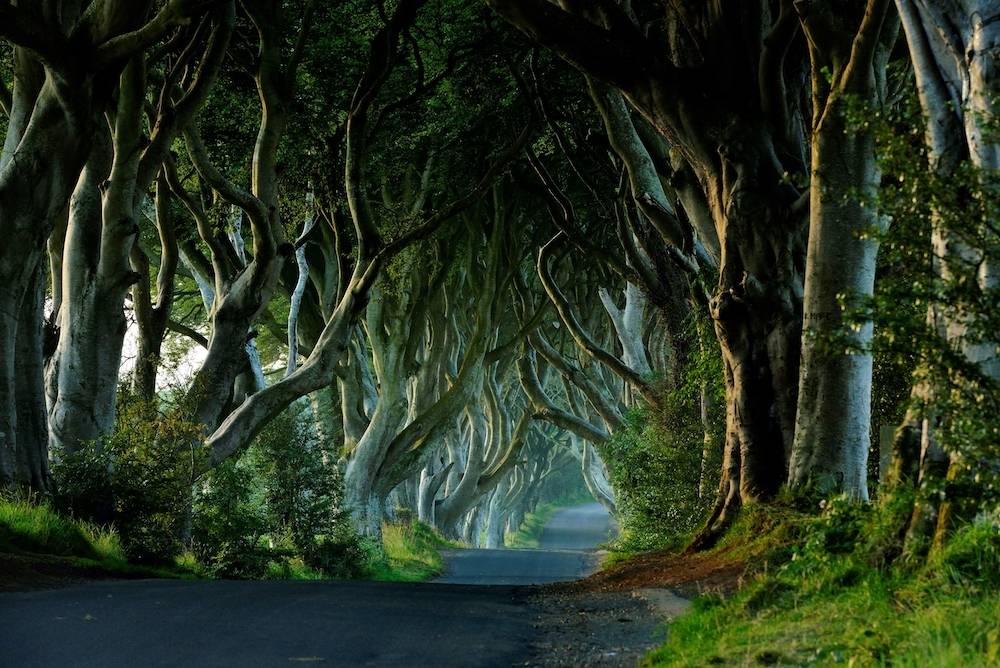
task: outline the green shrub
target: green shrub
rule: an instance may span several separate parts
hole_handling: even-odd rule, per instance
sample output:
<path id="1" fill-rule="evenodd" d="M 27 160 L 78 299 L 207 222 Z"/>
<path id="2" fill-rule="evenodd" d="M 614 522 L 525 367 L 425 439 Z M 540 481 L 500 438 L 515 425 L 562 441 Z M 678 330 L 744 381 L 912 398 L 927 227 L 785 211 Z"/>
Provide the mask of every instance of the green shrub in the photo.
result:
<path id="1" fill-rule="evenodd" d="M 261 578 L 266 573 L 271 556 L 268 550 L 260 544 L 267 529 L 266 514 L 257 490 L 257 481 L 252 470 L 241 463 L 229 461 L 219 466 L 199 482 L 194 505 L 192 532 L 192 552 L 213 576 L 228 578 Z"/>
<path id="2" fill-rule="evenodd" d="M 699 422 L 684 429 L 670 430 L 641 414 L 629 415 L 626 425 L 599 449 L 608 468 L 610 480 L 616 492 L 616 502 L 621 532 L 615 549 L 630 551 L 640 551 L 677 544 L 700 524 L 714 499 L 715 485 L 707 485 L 699 496 L 699 482 L 701 474 L 701 444 L 703 437 Z"/>
<path id="3" fill-rule="evenodd" d="M 126 555 L 135 562 L 170 563 L 183 549 L 183 539 L 188 527 L 193 478 L 203 453 L 198 449 L 202 436 L 202 429 L 175 412 L 162 414 L 156 406 L 124 396 L 119 399 L 119 408 L 114 431 L 102 442 L 89 444 L 75 452 L 54 452 L 53 473 L 57 482 L 56 506 L 62 511 L 83 519 L 95 519 L 102 522 L 113 520 Z"/>
<path id="4" fill-rule="evenodd" d="M 219 577 L 236 578 L 285 577 L 299 579 L 310 577 L 356 578 L 365 576 L 373 559 L 372 551 L 355 532 L 342 505 L 343 493 L 341 476 L 330 451 L 315 442 L 304 426 L 304 421 L 294 407 L 271 422 L 238 460 L 225 463 L 211 472 L 199 483 L 194 511 L 193 551 L 209 572 Z"/>
<path id="5" fill-rule="evenodd" d="M 330 444 L 316 443 L 304 426 L 304 422 L 293 408 L 276 418 L 258 437 L 246 458 L 255 469 L 262 491 L 269 526 L 287 532 L 295 548 L 305 554 L 312 552 L 321 536 L 341 543 L 345 539 L 344 526 L 349 524 L 349 518 L 343 507 L 343 482 Z"/>
<path id="6" fill-rule="evenodd" d="M 985 513 L 976 518 L 973 522 L 960 528 L 942 548 L 932 553 L 926 571 L 936 579 L 944 579 L 953 584 L 1000 591 L 1000 508 L 992 513 Z"/>
<path id="7" fill-rule="evenodd" d="M 714 500 L 720 472 L 725 420 L 722 363 L 720 352 L 709 323 L 692 316 L 678 345 L 690 351 L 690 358 L 673 385 L 665 390 L 660 406 L 630 413 L 624 426 L 599 448 L 615 490 L 621 534 L 614 547 L 617 551 L 632 552 L 677 545 L 683 542 L 703 521 Z M 707 408 L 706 420 L 702 419 L 702 398 Z M 709 425 L 707 454 L 705 424 Z"/>
<path id="8" fill-rule="evenodd" d="M 369 566 L 374 550 L 373 546 L 358 536 L 348 521 L 336 526 L 333 532 L 319 537 L 308 545 L 303 551 L 302 555 L 304 563 L 327 577 L 338 579 L 357 579 L 366 577 L 369 572 Z"/>

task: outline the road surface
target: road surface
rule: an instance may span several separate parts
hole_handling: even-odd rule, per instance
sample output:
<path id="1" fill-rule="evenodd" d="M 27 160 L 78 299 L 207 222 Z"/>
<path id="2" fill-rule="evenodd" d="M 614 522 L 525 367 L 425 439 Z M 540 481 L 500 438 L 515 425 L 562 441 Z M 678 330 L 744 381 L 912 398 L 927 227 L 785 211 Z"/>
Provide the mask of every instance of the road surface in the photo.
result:
<path id="1" fill-rule="evenodd" d="M 283 666 L 307 664 L 338 666 L 510 666 L 528 660 L 536 633 L 527 599 L 533 590 L 521 587 L 394 583 L 273 581 L 268 582 L 151 580 L 95 582 L 60 589 L 0 594 L 0 667 L 112 668 L 138 666 Z M 577 577 L 592 566 L 582 553 L 565 551 L 475 551 L 484 553 L 478 579 L 491 584 L 509 579 L 534 582 Z M 542 537 L 542 545 L 593 547 L 598 541 L 592 523 L 601 519 L 593 509 L 558 513 Z M 526 577 L 517 569 L 532 569 Z"/>
<path id="2" fill-rule="evenodd" d="M 446 564 L 445 575 L 435 581 L 441 583 L 493 585 L 532 585 L 577 579 L 589 575 L 599 565 L 593 551 L 597 546 L 607 541 L 613 530 L 611 518 L 601 505 L 594 503 L 558 510 L 543 529 L 538 550 L 457 550 L 445 552 Z"/>

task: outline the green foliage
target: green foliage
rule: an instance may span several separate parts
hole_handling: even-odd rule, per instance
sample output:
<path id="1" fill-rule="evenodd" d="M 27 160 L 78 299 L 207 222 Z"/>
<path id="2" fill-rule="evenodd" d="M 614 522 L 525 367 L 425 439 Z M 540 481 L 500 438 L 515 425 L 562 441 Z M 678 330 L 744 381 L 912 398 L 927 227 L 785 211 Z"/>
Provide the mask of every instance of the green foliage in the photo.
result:
<path id="1" fill-rule="evenodd" d="M 124 555 L 134 562 L 164 564 L 183 561 L 187 567 L 216 577 L 237 578 L 288 577 L 365 577 L 375 551 L 356 535 L 342 506 L 342 482 L 331 453 L 314 443 L 299 414 L 290 409 L 273 421 L 240 458 L 224 463 L 194 483 L 194 476 L 203 453 L 199 447 L 202 435 L 200 428 L 183 420 L 179 412 L 162 413 L 149 405 L 122 397 L 115 431 L 103 442 L 57 458 L 53 470 L 58 482 L 57 508 L 72 516 L 113 522 L 115 532 L 104 537 L 94 528 L 94 544 L 120 534 Z"/>
<path id="2" fill-rule="evenodd" d="M 316 443 L 304 427 L 303 417 L 290 409 L 270 423 L 256 441 L 249 457 L 263 483 L 262 491 L 270 525 L 288 533 L 296 548 L 307 552 L 316 537 L 335 533 L 338 527 L 349 522 L 343 507 L 343 495 L 341 475 L 335 463 L 335 454 L 328 444 Z"/>
<path id="3" fill-rule="evenodd" d="M 982 361 L 996 355 L 996 332 L 1000 331 L 1000 289 L 982 273 L 1000 261 L 1000 240 L 996 222 L 1000 217 L 1000 174 L 976 167 L 971 160 L 932 162 L 923 137 L 927 126 L 914 90 L 909 90 L 898 103 L 885 109 L 870 109 L 856 103 L 848 110 L 848 122 L 874 132 L 883 178 L 875 205 L 889 224 L 883 229 L 861 231 L 881 241 L 875 297 L 868 301 L 842 296 L 848 325 L 856 328 L 874 320 L 875 386 L 872 427 L 899 424 L 911 385 L 922 385 L 927 391 L 911 405 L 925 414 L 928 409 L 915 402 L 926 400 L 933 413 L 935 439 L 952 455 L 951 480 L 920 489 L 921 495 L 944 495 L 964 506 L 965 517 L 995 504 L 1000 495 L 1000 471 L 992 464 L 1000 438 L 1000 388 Z M 986 120 L 987 131 L 1000 128 L 1000 119 Z"/>
<path id="4" fill-rule="evenodd" d="M 691 321 L 688 327 L 687 343 L 693 351 L 690 362 L 682 372 L 682 381 L 674 388 L 666 392 L 662 404 L 655 412 L 648 410 L 630 414 L 624 427 L 599 449 L 608 468 L 611 482 L 615 490 L 621 533 L 613 549 L 627 553 L 679 544 L 700 525 L 714 498 L 721 462 L 724 417 L 722 413 L 721 361 L 717 345 L 707 332 L 707 327 Z M 706 436 L 701 417 L 702 392 L 706 393 L 711 407 L 709 417 L 711 447 L 706 460 L 702 462 Z"/>
<path id="5" fill-rule="evenodd" d="M 53 469 L 58 491 L 55 498 L 57 507 L 76 517 L 106 521 L 113 520 L 128 559 L 142 563 L 171 563 L 183 550 L 181 538 L 187 522 L 193 479 L 202 455 L 198 448 L 202 435 L 200 426 L 185 420 L 178 412 L 161 413 L 156 406 L 124 396 L 119 399 L 117 420 L 113 431 L 103 442 L 90 444 L 74 453 L 55 453 Z"/>
<path id="6" fill-rule="evenodd" d="M 1000 643 L 995 622 L 1000 611 L 1000 516 L 990 513 L 963 527 L 926 562 L 918 564 L 890 563 L 873 557 L 884 553 L 890 531 L 905 500 L 886 499 L 877 506 L 861 506 L 842 499 L 827 500 L 818 515 L 806 514 L 784 505 L 748 508 L 716 551 L 730 556 L 741 548 L 754 576 L 739 592 L 727 600 L 714 595 L 696 599 L 692 611 L 672 624 L 667 643 L 647 658 L 647 665 L 668 666 L 838 665 L 865 666 L 986 666 L 1000 662 Z"/>
<path id="7" fill-rule="evenodd" d="M 195 507 L 193 542 L 195 555 L 215 576 L 244 578 L 281 577 L 304 578 L 308 576 L 344 578 L 363 577 L 371 557 L 369 549 L 355 533 L 342 506 L 342 481 L 331 452 L 315 442 L 304 426 L 302 417 L 293 407 L 271 422 L 239 460 L 226 463 L 211 472 L 200 486 Z"/>
<path id="8" fill-rule="evenodd" d="M 229 461 L 217 468 L 198 485 L 193 512 L 192 541 L 193 554 L 215 577 L 252 579 L 263 577 L 270 561 L 270 551 L 261 543 L 268 528 L 265 511 L 256 488 L 258 482 L 252 470 L 243 463 Z"/>

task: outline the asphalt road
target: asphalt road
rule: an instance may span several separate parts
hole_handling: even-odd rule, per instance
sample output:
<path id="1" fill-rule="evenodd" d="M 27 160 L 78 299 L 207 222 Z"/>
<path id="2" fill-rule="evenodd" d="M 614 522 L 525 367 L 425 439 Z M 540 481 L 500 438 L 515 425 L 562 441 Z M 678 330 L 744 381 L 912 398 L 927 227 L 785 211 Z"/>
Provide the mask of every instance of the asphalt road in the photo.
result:
<path id="1" fill-rule="evenodd" d="M 92 582 L 59 589 L 0 594 L 0 668 L 110 668 L 140 666 L 237 667 L 308 665 L 351 666 L 510 666 L 528 660 L 535 631 L 526 599 L 532 590 L 521 587 L 351 582 L 149 581 Z M 592 566 L 584 554 L 564 551 L 475 551 L 483 554 L 480 581 L 495 584 L 504 580 L 547 581 L 579 576 Z M 574 522 L 592 538 L 591 511 L 558 514 L 541 544 L 593 546 L 589 539 L 571 537 Z M 519 569 L 533 569 L 526 576 Z"/>
<path id="2" fill-rule="evenodd" d="M 532 585 L 577 579 L 588 575 L 596 569 L 597 561 L 592 551 L 600 544 L 607 541 L 614 527 L 607 512 L 600 504 L 595 503 L 558 510 L 546 525 L 539 540 L 539 550 L 457 550 L 445 552 L 446 567 L 444 576 L 435 581 L 441 583 L 493 585 Z"/>
<path id="3" fill-rule="evenodd" d="M 592 550 L 608 540 L 615 528 L 607 510 L 597 502 L 559 510 L 552 517 L 545 527 L 539 541 L 540 549 L 557 550 Z"/>

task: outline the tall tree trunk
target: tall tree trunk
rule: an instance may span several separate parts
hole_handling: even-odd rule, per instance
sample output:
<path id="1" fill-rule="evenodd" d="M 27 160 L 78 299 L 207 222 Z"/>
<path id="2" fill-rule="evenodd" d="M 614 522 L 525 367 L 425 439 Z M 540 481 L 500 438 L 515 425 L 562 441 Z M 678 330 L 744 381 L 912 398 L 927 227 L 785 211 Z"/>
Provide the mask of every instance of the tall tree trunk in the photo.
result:
<path id="1" fill-rule="evenodd" d="M 126 294 L 137 278 L 128 260 L 139 231 L 133 217 L 135 176 L 139 160 L 139 105 L 144 91 L 143 65 L 138 62 L 129 65 L 124 76 L 112 145 L 106 130 L 99 135 L 88 163 L 74 193 L 63 255 L 63 299 L 59 320 L 59 344 L 50 362 L 48 395 L 50 445 L 71 454 L 90 443 L 96 443 L 112 431 L 114 422 L 121 355 L 127 326 L 123 308 Z"/>
<path id="2" fill-rule="evenodd" d="M 809 247 L 807 258 L 801 368 L 795 440 L 790 463 L 790 483 L 794 486 L 815 485 L 820 492 L 842 492 L 855 499 L 868 500 L 867 465 L 870 442 L 870 417 L 873 358 L 869 349 L 874 327 L 870 321 L 847 333 L 855 350 L 830 350 L 830 337 L 846 334 L 839 300 L 845 295 L 862 299 L 873 295 L 878 242 L 872 231 L 878 223 L 871 197 L 877 187 L 879 175 L 875 165 L 873 138 L 866 132 L 848 132 L 842 119 L 833 111 L 814 134 Z"/>
<path id="3" fill-rule="evenodd" d="M 795 439 L 791 456 L 789 475 L 791 486 L 813 485 L 822 493 L 844 493 L 854 499 L 868 501 L 867 466 L 870 446 L 873 324 L 865 321 L 860 327 L 846 328 L 839 301 L 845 297 L 862 302 L 873 297 L 880 222 L 875 201 L 880 179 L 872 133 L 849 118 L 850 105 L 878 108 L 884 99 L 886 61 L 896 34 L 896 22 L 884 27 L 889 0 L 869 0 L 863 16 L 839 16 L 799 5 L 800 19 L 810 42 L 814 107 L 811 151 L 810 218 L 806 265 L 802 351 Z M 830 341 L 831 337 L 849 336 L 848 348 Z"/>
<path id="4" fill-rule="evenodd" d="M 723 254 L 719 284 L 709 306 L 722 353 L 726 386 L 726 441 L 717 502 L 695 546 L 707 546 L 721 533 L 742 503 L 768 500 L 776 494 L 786 477 L 786 463 L 793 441 L 801 328 L 801 281 L 794 233 L 795 218 L 780 208 L 779 176 L 759 170 L 762 154 L 737 156 L 723 170 L 732 181 L 719 188 L 716 195 L 728 194 L 722 204 Z"/>
<path id="5" fill-rule="evenodd" d="M 17 469 L 15 478 L 18 484 L 43 493 L 52 491 L 52 482 L 49 470 L 48 443 L 44 382 L 43 335 L 45 274 L 40 263 L 33 282 L 29 287 L 21 306 L 17 339 L 17 355 L 15 363 L 15 373 L 17 380 Z"/>
<path id="6" fill-rule="evenodd" d="M 5 144 L 4 163 L 0 169 L 0 255 L 0 486 L 14 483 L 17 458 L 19 378 L 17 360 L 18 315 L 43 255 L 47 238 L 66 205 L 89 149 L 90 132 L 86 113 L 87 90 L 68 92 L 65 82 L 53 76 L 44 84 L 37 96 L 23 102 L 29 109 L 30 121 L 12 152 Z M 76 101 L 83 108 L 68 110 L 61 105 L 65 101 Z M 15 105 L 21 95 L 15 90 Z M 58 162 L 50 158 L 59 155 Z"/>
<path id="7" fill-rule="evenodd" d="M 1000 33 L 995 0 L 938 3 L 925 0 L 896 0 L 914 68 L 921 106 L 928 121 L 925 136 L 931 168 L 939 177 L 951 177 L 965 161 L 990 174 L 1000 169 L 1000 143 L 990 125 L 997 120 L 997 102 L 1000 91 L 1000 69 L 996 66 Z M 935 414 L 932 404 L 935 393 L 949 390 L 932 382 L 930 387 L 917 387 L 927 399 L 922 419 L 909 418 L 898 434 L 903 437 L 919 429 L 921 448 L 918 494 L 907 530 L 906 550 L 919 556 L 933 540 L 938 543 L 947 535 L 955 518 L 944 482 L 958 464 L 943 447 L 937 432 L 943 420 L 951 417 Z M 1000 363 L 995 340 L 967 341 L 967 316 L 951 305 L 938 303 L 929 306 L 929 318 L 941 337 L 994 381 L 1000 381 Z M 945 281 L 954 279 L 954 268 L 979 258 L 982 250 L 970 247 L 955 230 L 948 230 L 940 215 L 934 216 L 931 241 L 937 261 L 934 268 Z M 983 290 L 996 289 L 997 269 L 984 261 L 976 277 L 977 287 Z"/>

